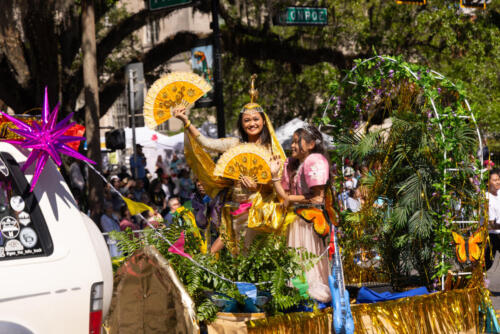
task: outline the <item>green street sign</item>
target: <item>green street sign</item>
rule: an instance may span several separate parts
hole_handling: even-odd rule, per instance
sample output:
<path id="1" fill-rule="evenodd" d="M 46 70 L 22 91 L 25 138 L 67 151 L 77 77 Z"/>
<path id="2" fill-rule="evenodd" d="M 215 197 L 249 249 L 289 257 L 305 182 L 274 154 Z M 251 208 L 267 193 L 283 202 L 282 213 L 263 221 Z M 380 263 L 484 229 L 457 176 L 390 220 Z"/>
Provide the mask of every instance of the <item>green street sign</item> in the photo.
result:
<path id="1" fill-rule="evenodd" d="M 426 0 L 396 0 L 396 3 L 399 4 L 413 4 L 422 5 L 426 5 Z"/>
<path id="2" fill-rule="evenodd" d="M 192 0 L 149 0 L 149 9 L 151 10 L 155 10 L 162 9 L 174 6 L 186 5 L 192 2 Z"/>
<path id="3" fill-rule="evenodd" d="M 278 16 L 276 24 L 281 25 L 327 25 L 328 23 L 327 8 L 317 7 L 288 7 Z"/>

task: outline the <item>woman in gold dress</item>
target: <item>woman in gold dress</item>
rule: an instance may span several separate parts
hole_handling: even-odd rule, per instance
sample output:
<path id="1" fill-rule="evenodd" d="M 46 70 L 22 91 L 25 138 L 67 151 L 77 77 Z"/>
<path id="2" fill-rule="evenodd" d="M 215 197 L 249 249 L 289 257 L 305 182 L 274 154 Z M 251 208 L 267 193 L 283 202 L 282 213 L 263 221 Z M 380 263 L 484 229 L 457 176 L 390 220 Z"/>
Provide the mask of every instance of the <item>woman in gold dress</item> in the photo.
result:
<path id="1" fill-rule="evenodd" d="M 196 176 L 208 191 L 209 195 L 213 197 L 221 189 L 230 188 L 229 194 L 231 199 L 230 203 L 226 203 L 222 211 L 221 234 L 223 238 L 219 237 L 212 245 L 211 253 L 217 252 L 224 247 L 224 242 L 233 253 L 237 251 L 237 246 L 240 237 L 244 237 L 244 246 L 247 250 L 255 236 L 260 231 L 270 232 L 279 230 L 279 226 L 281 222 L 281 215 L 276 212 L 280 209 L 271 184 L 259 185 L 250 177 L 243 176 L 236 182 L 213 175 L 214 163 L 207 151 L 223 153 L 232 148 L 243 143 L 254 143 L 262 146 L 269 150 L 272 156 L 279 156 L 283 161 L 285 157 L 283 150 L 276 137 L 271 123 L 260 105 L 254 102 L 256 92 L 252 84 L 252 101 L 243 107 L 238 118 L 238 127 L 240 134 L 240 138 L 228 138 L 214 139 L 205 137 L 191 123 L 186 115 L 186 110 L 183 106 L 173 110 L 173 115 L 183 122 L 186 136 L 185 141 L 185 147 L 186 159 Z"/>

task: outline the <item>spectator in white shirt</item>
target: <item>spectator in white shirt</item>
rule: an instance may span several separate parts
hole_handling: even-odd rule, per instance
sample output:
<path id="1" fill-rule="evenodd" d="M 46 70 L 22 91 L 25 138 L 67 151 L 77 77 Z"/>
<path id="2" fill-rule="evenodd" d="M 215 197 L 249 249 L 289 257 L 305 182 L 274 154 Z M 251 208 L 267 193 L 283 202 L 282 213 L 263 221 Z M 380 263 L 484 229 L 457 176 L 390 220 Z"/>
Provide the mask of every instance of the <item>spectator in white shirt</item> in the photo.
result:
<path id="1" fill-rule="evenodd" d="M 349 197 L 349 192 L 350 190 L 354 190 L 357 186 L 357 180 L 353 177 L 354 175 L 354 170 L 353 168 L 348 166 L 344 168 L 343 174 L 344 178 L 343 190 L 342 191 L 339 195 L 339 200 L 342 210 L 344 210 L 348 209 L 348 205 L 347 201 Z"/>
<path id="2" fill-rule="evenodd" d="M 489 180 L 489 187 L 487 195 L 488 203 L 489 211 L 488 209 L 489 232 L 492 258 L 490 258 L 490 251 L 488 246 L 485 252 L 486 262 L 486 269 L 490 268 L 496 252 L 498 249 L 500 252 L 500 197 L 498 192 L 500 188 L 500 170 L 494 169 L 490 171 Z"/>
<path id="3" fill-rule="evenodd" d="M 345 167 L 344 171 L 344 175 L 346 186 L 346 188 L 349 188 L 348 184 L 352 184 L 352 188 L 350 189 L 355 189 L 357 188 L 358 180 L 354 177 L 355 173 L 354 169 L 351 167 Z"/>
<path id="4" fill-rule="evenodd" d="M 349 196 L 347 200 L 347 209 L 352 211 L 353 212 L 358 212 L 360 211 L 362 206 L 361 199 L 361 193 L 359 188 L 358 188 L 354 190 L 353 189 L 349 190 Z"/>
<path id="5" fill-rule="evenodd" d="M 488 219 L 490 223 L 490 233 L 500 234 L 500 197 L 498 191 L 500 188 L 500 170 L 495 169 L 490 172 L 489 181 L 489 187 L 487 195 L 489 204 Z"/>

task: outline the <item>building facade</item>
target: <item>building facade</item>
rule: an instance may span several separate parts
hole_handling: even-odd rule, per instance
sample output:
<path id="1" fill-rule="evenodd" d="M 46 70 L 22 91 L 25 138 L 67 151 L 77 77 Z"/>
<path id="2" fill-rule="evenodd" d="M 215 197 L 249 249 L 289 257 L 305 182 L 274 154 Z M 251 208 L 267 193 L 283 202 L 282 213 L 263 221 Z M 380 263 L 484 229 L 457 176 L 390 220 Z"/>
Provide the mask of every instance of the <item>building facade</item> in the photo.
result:
<path id="1" fill-rule="evenodd" d="M 145 53 L 175 34 L 181 31 L 190 31 L 194 33 L 211 33 L 210 27 L 211 15 L 195 12 L 192 7 L 186 7 L 177 10 L 172 14 L 160 19 L 152 19 L 144 26 L 135 32 L 134 37 L 139 43 L 139 47 L 141 52 Z M 130 126 L 130 116 L 127 90 L 125 89 L 123 93 L 100 120 L 101 132 L 101 137 L 104 138 L 104 133 L 111 128 L 122 128 Z M 191 52 L 186 52 L 177 55 L 161 66 L 156 73 L 166 73 L 172 71 L 191 71 Z M 123 0 L 117 5 L 123 7 L 129 14 L 133 14 L 145 9 L 148 5 L 148 1 L 140 0 Z M 159 132 L 176 131 L 182 129 L 182 123 L 178 120 L 173 118 L 158 127 Z M 143 126 L 144 122 L 140 111 L 136 113 L 136 126 Z M 144 97 L 148 88 L 145 84 L 144 91 Z"/>

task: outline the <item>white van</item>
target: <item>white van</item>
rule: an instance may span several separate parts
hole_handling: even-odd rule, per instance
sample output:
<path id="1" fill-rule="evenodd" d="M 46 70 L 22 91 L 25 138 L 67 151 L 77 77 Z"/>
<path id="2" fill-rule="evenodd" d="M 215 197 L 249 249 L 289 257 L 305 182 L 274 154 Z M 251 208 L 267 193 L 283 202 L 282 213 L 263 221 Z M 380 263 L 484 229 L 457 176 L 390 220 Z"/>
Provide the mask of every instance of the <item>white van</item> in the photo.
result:
<path id="1" fill-rule="evenodd" d="M 80 212 L 66 184 L 53 162 L 48 162 L 33 192 L 28 192 L 34 166 L 29 167 L 25 175 L 20 168 L 29 154 L 29 150 L 20 150 L 8 143 L 0 142 L 0 334 L 57 334 L 100 333 L 101 321 L 107 313 L 111 301 L 113 278 L 110 256 L 105 242 L 99 230 L 89 217 Z"/>

